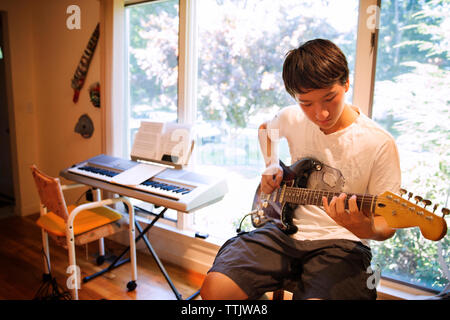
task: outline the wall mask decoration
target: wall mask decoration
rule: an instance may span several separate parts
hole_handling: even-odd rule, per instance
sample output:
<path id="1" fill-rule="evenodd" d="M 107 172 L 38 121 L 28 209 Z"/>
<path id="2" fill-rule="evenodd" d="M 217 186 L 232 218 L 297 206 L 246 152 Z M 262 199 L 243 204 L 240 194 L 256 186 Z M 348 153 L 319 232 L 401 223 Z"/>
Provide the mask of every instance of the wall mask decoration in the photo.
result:
<path id="1" fill-rule="evenodd" d="M 83 138 L 87 138 L 86 139 L 91 137 L 94 131 L 94 126 L 93 122 L 90 117 L 86 114 L 83 114 L 79 119 L 76 125 L 74 130 L 75 132 L 80 134 Z"/>
<path id="2" fill-rule="evenodd" d="M 98 81 L 90 86 L 89 91 L 90 99 L 94 107 L 100 108 L 100 85 Z"/>
<path id="3" fill-rule="evenodd" d="M 97 45 L 99 37 L 99 23 L 92 34 L 87 46 L 83 54 L 73 77 L 71 86 L 74 90 L 73 102 L 76 103 L 78 100 L 80 91 L 84 84 L 89 67 Z"/>

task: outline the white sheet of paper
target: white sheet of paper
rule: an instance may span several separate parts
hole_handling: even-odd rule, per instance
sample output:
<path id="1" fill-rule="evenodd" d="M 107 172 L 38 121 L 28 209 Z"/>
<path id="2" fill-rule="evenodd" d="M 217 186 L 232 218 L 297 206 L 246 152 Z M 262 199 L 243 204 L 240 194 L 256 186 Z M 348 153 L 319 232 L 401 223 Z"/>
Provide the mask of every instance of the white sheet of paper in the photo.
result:
<path id="1" fill-rule="evenodd" d="M 133 146 L 132 147 L 131 154 L 139 158 L 143 158 L 149 160 L 154 159 L 159 160 L 160 147 L 160 141 L 162 133 L 164 127 L 164 123 L 160 122 L 152 122 L 142 121 L 141 126 L 136 134 Z"/>
<path id="2" fill-rule="evenodd" d="M 123 185 L 127 185 L 131 186 L 138 185 L 143 182 L 166 169 L 166 167 L 144 163 L 140 163 L 135 166 L 113 177 L 111 182 Z"/>

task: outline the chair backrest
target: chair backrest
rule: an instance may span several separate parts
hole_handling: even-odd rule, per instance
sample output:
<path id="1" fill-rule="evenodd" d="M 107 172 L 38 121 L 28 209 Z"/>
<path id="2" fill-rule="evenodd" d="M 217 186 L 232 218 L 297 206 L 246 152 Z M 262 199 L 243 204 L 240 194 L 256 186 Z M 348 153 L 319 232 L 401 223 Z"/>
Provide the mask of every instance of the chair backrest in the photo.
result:
<path id="1" fill-rule="evenodd" d="M 51 177 L 47 175 L 42 172 L 33 164 L 31 167 L 32 174 L 36 184 L 38 191 L 41 203 L 47 208 L 47 210 L 52 212 L 64 219 L 66 222 L 68 218 L 68 212 L 65 200 L 61 186 L 58 178 Z"/>

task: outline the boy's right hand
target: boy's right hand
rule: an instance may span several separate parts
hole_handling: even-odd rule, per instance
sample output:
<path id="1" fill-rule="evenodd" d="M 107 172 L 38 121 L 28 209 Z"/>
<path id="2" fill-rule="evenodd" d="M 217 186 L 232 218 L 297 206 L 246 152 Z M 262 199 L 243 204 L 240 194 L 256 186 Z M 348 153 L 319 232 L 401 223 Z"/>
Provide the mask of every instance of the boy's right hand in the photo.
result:
<path id="1" fill-rule="evenodd" d="M 283 177 L 283 171 L 280 165 L 278 164 L 273 164 L 269 166 L 268 166 L 264 172 L 262 173 L 261 184 L 261 191 L 266 194 L 270 194 L 275 190 L 280 187 L 281 182 Z"/>

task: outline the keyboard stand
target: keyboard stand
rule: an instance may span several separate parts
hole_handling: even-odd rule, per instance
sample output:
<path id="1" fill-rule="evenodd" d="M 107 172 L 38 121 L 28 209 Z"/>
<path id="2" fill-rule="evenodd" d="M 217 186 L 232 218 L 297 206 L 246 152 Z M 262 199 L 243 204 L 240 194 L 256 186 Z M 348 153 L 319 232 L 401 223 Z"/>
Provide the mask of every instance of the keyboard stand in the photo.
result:
<path id="1" fill-rule="evenodd" d="M 143 230 L 142 228 L 137 220 L 135 220 L 135 225 L 139 234 L 135 240 L 136 245 L 139 240 L 143 239 L 147 248 L 153 257 L 159 268 L 172 290 L 178 301 L 179 300 L 183 300 L 181 295 L 176 288 L 173 283 L 164 266 L 160 260 L 157 254 L 151 245 L 146 235 L 146 234 L 161 217 L 163 217 L 168 208 L 166 206 L 160 213 L 156 214 L 140 208 L 138 209 L 149 214 L 155 215 L 150 224 L 149 224 Z M 85 283 L 105 273 L 110 271 L 115 268 L 120 266 L 125 263 L 130 261 L 130 257 L 122 260 L 121 259 L 130 249 L 129 245 L 108 267 L 100 271 L 89 276 L 83 277 L 83 282 Z M 191 300 L 198 296 L 200 292 L 200 289 L 186 299 L 187 300 Z M 127 285 L 130 292 L 136 288 L 131 285 Z"/>

